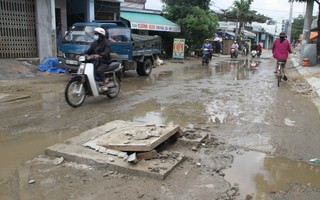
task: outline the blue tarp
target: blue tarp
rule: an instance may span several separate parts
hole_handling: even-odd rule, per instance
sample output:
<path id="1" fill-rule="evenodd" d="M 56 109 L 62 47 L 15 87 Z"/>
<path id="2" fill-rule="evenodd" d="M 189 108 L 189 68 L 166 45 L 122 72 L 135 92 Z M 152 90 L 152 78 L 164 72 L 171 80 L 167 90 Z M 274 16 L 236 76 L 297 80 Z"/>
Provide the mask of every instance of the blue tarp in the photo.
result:
<path id="1" fill-rule="evenodd" d="M 65 69 L 60 68 L 58 64 L 58 58 L 49 58 L 47 59 L 40 64 L 37 68 L 37 69 L 41 71 L 45 71 L 51 73 L 65 73 L 69 72 Z"/>

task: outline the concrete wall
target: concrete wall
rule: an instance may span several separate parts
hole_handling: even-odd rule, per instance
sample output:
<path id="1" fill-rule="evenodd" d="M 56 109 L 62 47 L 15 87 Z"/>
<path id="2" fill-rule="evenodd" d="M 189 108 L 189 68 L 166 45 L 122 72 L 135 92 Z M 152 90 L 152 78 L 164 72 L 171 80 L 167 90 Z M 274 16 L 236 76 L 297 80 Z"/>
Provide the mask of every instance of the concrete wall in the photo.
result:
<path id="1" fill-rule="evenodd" d="M 55 17 L 51 17 L 56 15 L 51 11 L 55 9 L 51 9 L 51 6 L 53 2 L 54 4 L 54 0 L 35 0 L 36 13 L 37 33 L 38 53 L 40 61 L 41 62 L 46 59 L 50 57 L 56 57 L 56 35 L 55 24 L 52 28 L 52 25 L 56 23 L 55 22 Z"/>

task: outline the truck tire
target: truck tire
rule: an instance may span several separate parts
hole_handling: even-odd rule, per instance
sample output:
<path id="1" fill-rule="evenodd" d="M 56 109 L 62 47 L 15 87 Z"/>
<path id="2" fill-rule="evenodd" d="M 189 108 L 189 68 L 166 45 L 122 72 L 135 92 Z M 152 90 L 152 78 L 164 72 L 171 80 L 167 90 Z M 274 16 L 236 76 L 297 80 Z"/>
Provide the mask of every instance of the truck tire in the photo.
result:
<path id="1" fill-rule="evenodd" d="M 137 63 L 137 68 L 136 70 L 138 75 L 141 76 L 149 76 L 151 74 L 152 70 L 152 63 L 150 59 L 145 59 L 143 63 Z"/>

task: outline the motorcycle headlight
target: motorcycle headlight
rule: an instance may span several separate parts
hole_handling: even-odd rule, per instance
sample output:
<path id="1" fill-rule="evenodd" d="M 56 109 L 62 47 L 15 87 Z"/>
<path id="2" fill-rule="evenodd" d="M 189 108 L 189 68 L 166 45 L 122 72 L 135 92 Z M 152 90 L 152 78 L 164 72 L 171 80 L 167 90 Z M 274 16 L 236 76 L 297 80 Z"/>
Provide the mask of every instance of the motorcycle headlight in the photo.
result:
<path id="1" fill-rule="evenodd" d="M 82 62 L 86 61 L 86 56 L 79 56 L 78 61 Z"/>

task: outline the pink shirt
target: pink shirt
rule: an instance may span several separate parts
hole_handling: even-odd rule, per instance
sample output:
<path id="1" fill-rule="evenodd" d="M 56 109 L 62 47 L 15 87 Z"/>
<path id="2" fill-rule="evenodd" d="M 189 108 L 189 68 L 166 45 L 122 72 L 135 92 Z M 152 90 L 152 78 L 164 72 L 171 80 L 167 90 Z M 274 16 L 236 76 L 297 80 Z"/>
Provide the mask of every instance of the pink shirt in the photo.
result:
<path id="1" fill-rule="evenodd" d="M 272 51 L 273 55 L 274 58 L 280 60 L 287 60 L 289 55 L 290 52 L 291 54 L 291 50 L 290 43 L 286 39 L 281 43 L 279 38 L 277 38 L 272 47 Z"/>

